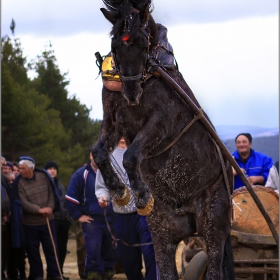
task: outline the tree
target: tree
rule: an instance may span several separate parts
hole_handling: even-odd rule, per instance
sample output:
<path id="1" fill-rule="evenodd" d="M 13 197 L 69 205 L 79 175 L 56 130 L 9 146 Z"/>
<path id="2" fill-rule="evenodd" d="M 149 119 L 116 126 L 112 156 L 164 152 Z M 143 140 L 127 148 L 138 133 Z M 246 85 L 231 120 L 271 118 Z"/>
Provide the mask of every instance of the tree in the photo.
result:
<path id="1" fill-rule="evenodd" d="M 59 116 L 60 112 L 54 109 L 49 109 L 50 99 L 34 90 L 31 85 L 31 82 L 27 75 L 26 61 L 22 55 L 21 46 L 19 40 L 15 40 L 14 43 L 7 37 L 2 39 L 2 83 L 1 87 L 2 95 L 2 146 L 3 152 L 9 159 L 14 161 L 18 160 L 19 156 L 28 152 L 30 155 L 35 157 L 37 162 L 43 160 L 44 156 L 39 150 L 45 151 L 49 148 L 58 146 L 69 139 L 70 135 L 66 133 Z M 40 147 L 37 153 L 35 147 Z"/>
<path id="2" fill-rule="evenodd" d="M 61 73 L 59 69 L 55 55 L 51 45 L 47 48 L 33 63 L 33 69 L 37 72 L 38 76 L 34 79 L 33 84 L 36 90 L 48 96 L 51 100 L 50 108 L 53 108 L 61 112 L 60 116 L 62 123 L 65 128 L 71 135 L 70 141 L 64 148 L 66 149 L 70 146 L 74 146 L 78 144 L 82 147 L 84 156 L 82 156 L 83 162 L 88 162 L 89 149 L 92 144 L 96 141 L 98 136 L 99 123 L 98 119 L 94 121 L 89 118 L 90 111 L 86 106 L 80 103 L 76 96 L 68 96 L 67 86 L 70 84 L 67 78 L 68 73 Z M 79 166 L 77 161 L 76 166 Z"/>
<path id="3" fill-rule="evenodd" d="M 96 141 L 99 129 L 99 120 L 94 121 L 89 118 L 89 114 L 90 110 L 79 102 L 75 96 L 69 98 L 67 89 L 66 88 L 69 83 L 66 79 L 66 74 L 62 75 L 56 63 L 56 59 L 52 50 L 43 52 L 36 60 L 31 63 L 27 63 L 26 59 L 23 55 L 20 41 L 17 39 L 12 40 L 6 36 L 1 39 L 2 47 L 2 63 L 1 68 L 2 82 L 1 86 L 2 96 L 2 153 L 8 160 L 17 161 L 21 155 L 27 155 L 31 156 L 35 159 L 37 167 L 43 167 L 48 160 L 55 160 L 59 166 L 59 176 L 62 177 L 62 182 L 67 185 L 73 172 L 84 163 L 88 161 L 90 148 L 93 142 Z M 39 75 L 32 80 L 28 77 L 28 71 L 33 68 Z"/>

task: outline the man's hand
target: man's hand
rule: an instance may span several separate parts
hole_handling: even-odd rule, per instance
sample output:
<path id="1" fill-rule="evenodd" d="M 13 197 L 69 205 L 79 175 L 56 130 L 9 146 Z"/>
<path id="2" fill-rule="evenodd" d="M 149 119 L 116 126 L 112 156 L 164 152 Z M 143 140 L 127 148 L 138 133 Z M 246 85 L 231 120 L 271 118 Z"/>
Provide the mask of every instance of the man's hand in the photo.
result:
<path id="1" fill-rule="evenodd" d="M 43 207 L 45 208 L 40 208 L 39 211 L 40 214 L 43 214 L 44 218 L 45 217 L 51 216 L 53 212 L 52 208 L 48 207 Z"/>
<path id="2" fill-rule="evenodd" d="M 247 178 L 247 179 L 251 185 L 262 185 L 264 182 L 264 177 L 262 176 L 251 176 Z"/>
<path id="3" fill-rule="evenodd" d="M 103 208 L 106 208 L 109 204 L 110 203 L 108 199 L 105 197 L 103 196 L 99 198 L 98 201 L 99 205 Z"/>
<path id="4" fill-rule="evenodd" d="M 233 170 L 233 174 L 234 176 L 238 174 L 237 173 L 234 168 L 232 168 Z M 240 168 L 244 175 L 246 172 L 246 170 L 242 168 Z"/>
<path id="5" fill-rule="evenodd" d="M 95 220 L 89 216 L 85 215 L 82 215 L 78 220 L 79 222 L 84 223 L 92 223 L 90 222 Z"/>

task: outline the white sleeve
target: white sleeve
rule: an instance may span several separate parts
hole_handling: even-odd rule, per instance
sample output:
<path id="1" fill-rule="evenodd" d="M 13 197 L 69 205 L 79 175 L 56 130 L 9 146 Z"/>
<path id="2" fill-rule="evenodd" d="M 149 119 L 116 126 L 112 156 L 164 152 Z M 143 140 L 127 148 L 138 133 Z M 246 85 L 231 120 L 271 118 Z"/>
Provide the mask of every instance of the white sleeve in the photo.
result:
<path id="1" fill-rule="evenodd" d="M 267 181 L 265 185 L 266 187 L 270 187 L 274 189 L 277 192 L 279 192 L 279 176 L 277 170 L 275 166 L 272 166 L 270 170 L 269 175 Z"/>
<path id="2" fill-rule="evenodd" d="M 96 176 L 95 187 L 95 194 L 97 198 L 98 199 L 103 196 L 104 198 L 105 196 L 108 201 L 110 198 L 109 191 L 106 186 L 104 180 L 100 171 L 101 170 L 97 170 Z"/>

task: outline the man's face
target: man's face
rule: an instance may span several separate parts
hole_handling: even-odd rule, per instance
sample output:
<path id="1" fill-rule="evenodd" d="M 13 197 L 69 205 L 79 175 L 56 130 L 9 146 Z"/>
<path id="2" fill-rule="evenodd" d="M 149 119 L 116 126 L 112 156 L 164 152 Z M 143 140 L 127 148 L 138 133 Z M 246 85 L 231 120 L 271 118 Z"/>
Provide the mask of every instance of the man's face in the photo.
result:
<path id="1" fill-rule="evenodd" d="M 98 168 L 95 162 L 91 153 L 90 151 L 90 157 L 91 165 L 94 170 L 97 170 Z"/>
<path id="2" fill-rule="evenodd" d="M 10 166 L 5 165 L 3 168 L 3 174 L 5 175 L 11 172 L 12 172 L 12 170 Z"/>
<path id="3" fill-rule="evenodd" d="M 20 174 L 19 169 L 20 168 L 14 165 L 13 168 L 13 174 L 14 172 L 15 176 L 18 176 Z"/>
<path id="4" fill-rule="evenodd" d="M 19 167 L 19 171 L 21 175 L 23 178 L 27 178 L 31 179 L 33 176 L 33 170 L 32 168 L 28 168 L 26 164 L 20 164 Z"/>
<path id="5" fill-rule="evenodd" d="M 126 142 L 123 136 L 119 141 L 118 143 L 118 147 L 122 149 L 126 149 L 127 147 Z"/>
<path id="6" fill-rule="evenodd" d="M 250 143 L 248 138 L 246 136 L 242 135 L 240 135 L 236 140 L 236 146 L 237 150 L 240 155 L 246 155 L 250 153 L 251 143 Z"/>
<path id="7" fill-rule="evenodd" d="M 7 177 L 7 181 L 9 185 L 11 185 L 15 179 L 15 175 L 13 173 L 9 173 L 9 175 Z"/>
<path id="8" fill-rule="evenodd" d="M 53 179 L 54 178 L 57 176 L 57 169 L 53 167 L 52 167 L 48 169 L 47 170 L 47 171 Z"/>

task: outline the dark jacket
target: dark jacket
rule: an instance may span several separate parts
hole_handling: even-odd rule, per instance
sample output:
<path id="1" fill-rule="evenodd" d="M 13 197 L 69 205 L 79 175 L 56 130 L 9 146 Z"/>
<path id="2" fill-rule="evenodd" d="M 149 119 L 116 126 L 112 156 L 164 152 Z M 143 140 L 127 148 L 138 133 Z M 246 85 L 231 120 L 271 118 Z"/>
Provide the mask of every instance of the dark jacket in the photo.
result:
<path id="1" fill-rule="evenodd" d="M 18 175 L 12 185 L 11 190 L 10 202 L 11 208 L 11 215 L 10 219 L 11 225 L 11 247 L 14 248 L 23 248 L 24 246 L 23 222 L 23 215 L 24 211 L 19 197 L 18 190 L 18 183 L 22 175 Z M 45 170 L 37 168 L 35 168 L 36 173 L 37 172 L 41 172 L 46 173 L 50 181 L 54 192 L 55 200 L 55 207 L 54 212 L 60 210 L 60 200 L 58 192 L 54 182 L 50 176 Z"/>
<path id="2" fill-rule="evenodd" d="M 72 220 L 66 208 L 65 201 L 65 196 L 66 192 L 65 191 L 65 187 L 61 184 L 57 178 L 54 178 L 54 181 L 56 185 L 56 187 L 60 197 L 61 205 L 60 211 L 56 211 L 54 214 L 54 218 L 57 220 L 62 220 L 66 219 L 70 221 Z"/>
<path id="3" fill-rule="evenodd" d="M 100 207 L 97 198 L 95 194 L 95 186 L 96 174 L 89 162 L 87 165 L 77 170 L 72 176 L 70 182 L 68 186 L 66 197 L 66 206 L 68 211 L 70 215 L 74 220 L 78 220 L 82 215 L 88 215 L 94 218 L 94 220 L 103 222 L 105 223 L 104 213 L 104 209 Z M 112 208 L 111 203 L 106 209 L 106 216 L 109 222 L 113 221 L 115 219 L 115 215 Z"/>

